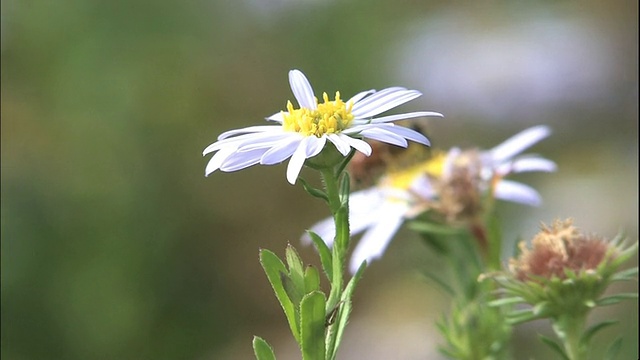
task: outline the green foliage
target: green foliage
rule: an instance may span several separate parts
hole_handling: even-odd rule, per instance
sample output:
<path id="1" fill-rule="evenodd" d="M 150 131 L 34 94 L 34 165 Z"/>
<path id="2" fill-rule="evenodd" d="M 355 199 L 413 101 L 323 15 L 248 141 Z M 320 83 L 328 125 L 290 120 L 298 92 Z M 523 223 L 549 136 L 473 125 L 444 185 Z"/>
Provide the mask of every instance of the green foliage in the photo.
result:
<path id="1" fill-rule="evenodd" d="M 541 341 L 542 342 L 555 352 L 561 359 L 566 360 L 571 360 L 560 345 L 555 341 L 543 335 L 539 334 L 538 336 Z"/>
<path id="2" fill-rule="evenodd" d="M 276 360 L 276 358 L 272 348 L 267 342 L 258 336 L 254 336 L 253 343 L 254 353 L 257 360 Z"/>
<path id="3" fill-rule="evenodd" d="M 333 263 L 331 251 L 323 240 L 316 234 L 314 232 L 308 231 L 308 233 L 314 244 L 320 256 L 321 264 L 326 275 L 328 279 L 333 279 Z"/>
<path id="4" fill-rule="evenodd" d="M 325 360 L 325 296 L 322 292 L 314 291 L 305 295 L 300 305 L 300 318 L 301 340 L 300 344 L 303 360 Z"/>
<path id="5" fill-rule="evenodd" d="M 298 312 L 297 308 L 298 304 L 294 304 L 289 295 L 283 283 L 283 279 L 291 280 L 288 275 L 289 274 L 283 262 L 272 252 L 263 248 L 260 252 L 260 262 L 274 291 L 276 296 L 282 307 L 289 324 L 292 333 L 298 343 L 300 342 L 300 338 L 298 322 Z M 289 292 L 298 290 L 290 288 Z"/>

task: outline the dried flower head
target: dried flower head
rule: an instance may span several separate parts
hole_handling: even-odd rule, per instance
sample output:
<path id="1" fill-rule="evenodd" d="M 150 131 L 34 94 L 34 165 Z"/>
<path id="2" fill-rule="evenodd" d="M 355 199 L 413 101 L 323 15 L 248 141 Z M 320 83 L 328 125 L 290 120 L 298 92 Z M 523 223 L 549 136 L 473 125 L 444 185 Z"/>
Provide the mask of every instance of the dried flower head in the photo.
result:
<path id="1" fill-rule="evenodd" d="M 482 213 L 483 207 L 483 197 L 487 190 L 486 181 L 483 180 L 482 174 L 485 167 L 482 161 L 480 153 L 477 149 L 463 151 L 455 151 L 446 158 L 443 171 L 439 176 L 428 175 L 437 196 L 431 200 L 432 204 L 431 207 L 435 209 L 446 218 L 447 222 L 452 222 L 463 221 L 477 216 Z"/>
<path id="2" fill-rule="evenodd" d="M 595 271 L 601 263 L 615 259 L 618 251 L 604 239 L 591 235 L 582 235 L 574 225 L 572 218 L 564 221 L 556 220 L 551 227 L 543 224 L 541 230 L 532 241 L 532 250 L 528 249 L 524 241 L 519 244 L 521 254 L 518 259 L 511 259 L 510 268 L 517 278 L 522 281 L 541 277 L 549 279 L 555 277 L 562 279 L 566 279 L 566 269 L 577 273 L 585 271 Z"/>
<path id="3" fill-rule="evenodd" d="M 616 281 L 633 280 L 637 274 L 638 268 L 620 270 L 621 266 L 637 252 L 638 242 L 628 246 L 625 237 L 621 235 L 612 240 L 584 234 L 575 227 L 571 218 L 563 221 L 557 220 L 550 226 L 543 225 L 541 230 L 534 238 L 530 249 L 524 243 L 520 243 L 521 255 L 516 259 L 511 259 L 508 272 L 483 275 L 480 279 L 491 278 L 501 285 L 508 296 L 497 303 L 525 303 L 531 305 L 533 309 L 520 311 L 513 314 L 511 321 L 517 323 L 542 318 L 550 318 L 555 322 L 562 322 L 571 317 L 582 318 L 594 307 L 614 304 L 626 299 L 637 297 L 637 294 L 618 294 L 603 296 L 610 284 Z"/>

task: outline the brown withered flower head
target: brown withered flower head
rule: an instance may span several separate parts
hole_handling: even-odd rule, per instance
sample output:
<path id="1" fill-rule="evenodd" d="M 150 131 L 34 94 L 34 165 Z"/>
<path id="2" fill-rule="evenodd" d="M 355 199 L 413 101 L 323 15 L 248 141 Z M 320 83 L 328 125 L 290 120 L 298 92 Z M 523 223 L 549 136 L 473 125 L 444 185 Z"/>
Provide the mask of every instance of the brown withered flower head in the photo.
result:
<path id="1" fill-rule="evenodd" d="M 509 271 L 481 275 L 480 280 L 492 279 L 500 285 L 506 296 L 495 303 L 499 304 L 529 304 L 533 308 L 526 310 L 517 310 L 508 317 L 513 324 L 549 317 L 557 326 L 563 327 L 565 322 L 574 319 L 583 319 L 594 307 L 611 305 L 630 298 L 636 298 L 637 294 L 626 293 L 605 295 L 606 289 L 615 281 L 635 281 L 638 271 L 637 267 L 621 270 L 622 265 L 637 254 L 638 242 L 629 243 L 628 239 L 622 234 L 618 234 L 614 239 L 610 240 L 582 233 L 574 226 L 571 218 L 563 221 L 557 219 L 550 227 L 543 224 L 541 230 L 533 239 L 530 247 L 520 243 L 521 254 L 518 258 L 510 260 Z"/>
<path id="2" fill-rule="evenodd" d="M 454 156 L 448 156 L 447 160 L 444 165 L 444 170 L 442 175 L 438 177 L 432 176 L 431 181 L 438 197 L 433 206 L 444 216 L 448 222 L 464 221 L 477 216 L 483 211 L 483 194 L 487 192 L 488 184 L 482 179 L 483 164 L 478 150 L 469 150 L 459 152 Z"/>
<path id="3" fill-rule="evenodd" d="M 572 218 L 563 221 L 557 220 L 550 226 L 543 224 L 541 230 L 532 241 L 532 249 L 528 248 L 524 241 L 519 244 L 521 254 L 518 259 L 510 259 L 510 269 L 519 281 L 531 280 L 536 277 L 565 279 L 567 269 L 577 273 L 585 271 L 594 271 L 604 261 L 609 261 L 614 259 L 617 253 L 616 249 L 609 246 L 609 242 L 601 238 L 591 235 L 581 234 L 573 224 Z"/>

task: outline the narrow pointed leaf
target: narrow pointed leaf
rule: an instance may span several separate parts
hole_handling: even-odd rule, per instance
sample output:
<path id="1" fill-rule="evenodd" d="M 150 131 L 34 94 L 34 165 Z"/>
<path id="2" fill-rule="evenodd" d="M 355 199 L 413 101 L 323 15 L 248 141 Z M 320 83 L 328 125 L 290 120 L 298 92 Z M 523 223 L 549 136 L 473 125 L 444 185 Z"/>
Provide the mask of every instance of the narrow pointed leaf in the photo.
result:
<path id="1" fill-rule="evenodd" d="M 335 326 L 337 334 L 336 337 L 336 341 L 331 352 L 335 358 L 335 356 L 347 324 L 352 307 L 351 299 L 356 286 L 361 278 L 365 268 L 366 268 L 366 261 L 363 262 L 346 286 L 341 298 L 342 304 L 341 309 L 339 309 Z"/>
<path id="2" fill-rule="evenodd" d="M 324 294 L 318 291 L 314 291 L 304 296 L 301 302 L 300 309 L 301 348 L 303 360 L 325 360 L 325 298 Z"/>
<path id="3" fill-rule="evenodd" d="M 504 298 L 491 301 L 487 303 L 488 306 L 493 307 L 497 307 L 505 305 L 510 305 L 514 304 L 523 303 L 524 299 L 520 297 L 510 297 L 508 298 Z"/>
<path id="4" fill-rule="evenodd" d="M 286 256 L 287 263 L 289 267 L 289 276 L 297 290 L 304 295 L 304 265 L 297 252 L 292 245 L 288 244 L 285 252 Z"/>
<path id="5" fill-rule="evenodd" d="M 615 304 L 628 299 L 634 299 L 638 298 L 638 294 L 636 293 L 623 293 L 621 294 L 617 294 L 615 295 L 602 298 L 597 301 L 597 306 L 605 306 Z"/>
<path id="6" fill-rule="evenodd" d="M 333 279 L 332 256 L 331 251 L 323 240 L 315 233 L 309 230 L 308 232 L 320 256 L 321 264 L 326 275 L 329 280 Z"/>
<path id="7" fill-rule="evenodd" d="M 276 296 L 282 307 L 291 329 L 293 335 L 297 342 L 301 341 L 298 327 L 298 321 L 295 307 L 288 295 L 283 285 L 281 278 L 281 274 L 286 274 L 287 270 L 283 262 L 272 252 L 263 248 L 260 252 L 260 262 L 274 291 Z"/>
<path id="8" fill-rule="evenodd" d="M 304 190 L 308 193 L 314 197 L 322 199 L 326 201 L 327 203 L 329 200 L 327 194 L 323 191 L 312 186 L 302 178 L 298 178 L 302 185 Z"/>
<path id="9" fill-rule="evenodd" d="M 352 148 L 349 154 L 347 155 L 336 169 L 336 173 L 335 176 L 337 177 L 341 175 L 346 167 L 355 154 L 356 150 Z"/>
<path id="10" fill-rule="evenodd" d="M 557 343 L 551 339 L 545 336 L 538 334 L 540 335 L 538 335 L 541 341 L 547 345 L 553 350 L 564 360 L 571 360 L 565 353 L 561 346 Z"/>
<path id="11" fill-rule="evenodd" d="M 350 178 L 348 173 L 344 173 L 344 174 L 340 180 L 340 191 L 339 189 L 340 198 L 342 205 L 348 207 L 348 203 L 350 192 Z"/>
<path id="12" fill-rule="evenodd" d="M 408 228 L 419 233 L 423 233 L 443 235 L 458 235 L 467 231 L 455 227 L 440 225 L 433 223 L 421 221 L 413 221 L 408 224 Z"/>
<path id="13" fill-rule="evenodd" d="M 582 336 L 580 340 L 580 342 L 583 346 L 587 346 L 591 341 L 592 337 L 598 332 L 603 329 L 619 322 L 615 320 L 610 320 L 608 321 L 604 321 L 594 325 L 589 328 Z"/>
<path id="14" fill-rule="evenodd" d="M 623 338 L 619 337 L 608 347 L 603 360 L 616 360 L 621 349 L 622 343 L 622 339 Z"/>
<path id="15" fill-rule="evenodd" d="M 257 360 L 276 360 L 276 358 L 272 348 L 265 340 L 257 336 L 254 336 L 253 343 L 254 353 Z"/>
<path id="16" fill-rule="evenodd" d="M 314 266 L 308 265 L 304 273 L 305 293 L 307 294 L 314 291 L 318 290 L 320 285 L 320 280 L 318 271 Z"/>
<path id="17" fill-rule="evenodd" d="M 304 295 L 304 284 L 302 288 L 295 285 L 294 281 L 285 273 L 280 272 L 280 277 L 281 281 L 287 295 L 291 301 L 294 305 L 294 309 L 297 309 L 301 300 Z"/>

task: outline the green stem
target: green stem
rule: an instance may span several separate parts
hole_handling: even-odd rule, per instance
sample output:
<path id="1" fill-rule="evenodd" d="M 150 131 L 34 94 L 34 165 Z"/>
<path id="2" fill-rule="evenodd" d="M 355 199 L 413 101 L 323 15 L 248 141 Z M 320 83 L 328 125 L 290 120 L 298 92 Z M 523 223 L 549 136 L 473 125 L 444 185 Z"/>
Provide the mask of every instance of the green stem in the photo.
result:
<path id="1" fill-rule="evenodd" d="M 348 207 L 343 207 L 340 197 L 340 191 L 339 184 L 340 174 L 334 174 L 333 168 L 321 170 L 329 205 L 334 221 L 336 233 L 332 250 L 332 261 L 333 275 L 331 281 L 331 288 L 328 300 L 326 304 L 327 308 L 327 313 L 333 312 L 338 305 L 342 296 L 344 284 L 343 273 L 350 236 L 348 218 Z M 327 333 L 327 357 L 331 359 L 335 358 L 338 332 L 332 327 Z"/>
<path id="2" fill-rule="evenodd" d="M 566 354 L 570 360 L 585 360 L 587 355 L 586 348 L 580 344 L 580 340 L 584 329 L 585 321 L 585 316 L 573 314 L 567 314 L 559 319 L 555 320 L 553 326 L 554 330 L 563 343 Z"/>

